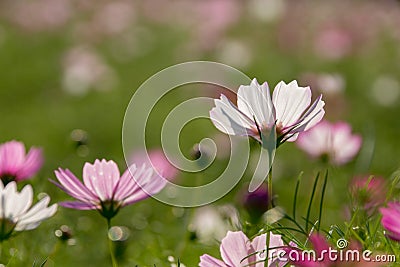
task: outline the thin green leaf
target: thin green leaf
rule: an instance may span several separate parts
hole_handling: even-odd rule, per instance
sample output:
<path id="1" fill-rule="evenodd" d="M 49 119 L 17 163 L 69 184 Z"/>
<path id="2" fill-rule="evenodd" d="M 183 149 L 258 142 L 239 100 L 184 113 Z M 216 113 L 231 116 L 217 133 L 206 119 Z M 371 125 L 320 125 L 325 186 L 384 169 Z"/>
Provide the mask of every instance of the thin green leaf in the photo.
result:
<path id="1" fill-rule="evenodd" d="M 297 180 L 295 191 L 293 203 L 293 212 L 292 210 L 293 215 L 293 219 L 296 220 L 296 214 L 297 198 L 300 183 L 303 173 L 304 172 L 301 172 L 298 177 Z"/>
<path id="2" fill-rule="evenodd" d="M 311 212 L 312 203 L 314 198 L 315 193 L 317 184 L 318 182 L 320 173 L 318 173 L 314 182 L 313 189 L 311 194 L 309 203 L 307 211 L 306 222 L 305 229 L 307 233 L 308 231 L 308 225 L 309 219 Z"/>
<path id="3" fill-rule="evenodd" d="M 328 170 L 327 170 L 325 175 L 324 182 L 322 189 L 320 202 L 319 213 L 317 229 L 318 233 L 319 232 L 321 224 L 322 214 L 323 206 L 323 202 L 325 194 L 326 185 L 327 185 L 328 174 Z"/>

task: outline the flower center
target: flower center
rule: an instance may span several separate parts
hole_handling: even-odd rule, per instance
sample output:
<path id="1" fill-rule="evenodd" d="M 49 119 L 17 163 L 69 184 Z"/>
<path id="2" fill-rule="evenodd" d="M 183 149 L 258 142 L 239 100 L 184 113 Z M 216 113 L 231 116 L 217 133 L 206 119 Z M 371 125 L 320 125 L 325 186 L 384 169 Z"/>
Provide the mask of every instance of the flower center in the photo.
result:
<path id="1" fill-rule="evenodd" d="M 110 219 L 114 217 L 118 212 L 121 207 L 121 202 L 117 202 L 113 200 L 105 200 L 107 201 L 103 201 L 99 204 L 101 204 L 101 209 L 99 209 L 100 214 L 107 219 Z"/>
<path id="2" fill-rule="evenodd" d="M 0 218 L 0 240 L 1 242 L 10 238 L 16 225 L 14 222 L 6 218 Z"/>
<path id="3" fill-rule="evenodd" d="M 16 180 L 14 179 L 16 178 L 15 175 L 7 174 L 8 173 L 1 175 L 0 178 L 3 183 L 4 187 L 5 186 L 9 183 Z"/>

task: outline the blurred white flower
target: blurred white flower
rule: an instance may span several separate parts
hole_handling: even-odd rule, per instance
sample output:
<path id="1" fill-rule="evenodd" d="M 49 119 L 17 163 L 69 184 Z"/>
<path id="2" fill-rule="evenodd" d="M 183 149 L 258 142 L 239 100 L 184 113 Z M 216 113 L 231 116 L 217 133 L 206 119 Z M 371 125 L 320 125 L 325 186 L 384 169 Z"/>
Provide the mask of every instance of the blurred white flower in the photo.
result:
<path id="1" fill-rule="evenodd" d="M 182 263 L 180 261 L 178 266 L 177 262 L 173 256 L 168 256 L 168 261 L 172 264 L 169 266 L 174 267 L 185 267 L 187 266 Z"/>
<path id="2" fill-rule="evenodd" d="M 222 44 L 217 55 L 218 61 L 223 63 L 229 65 L 239 68 L 243 68 L 248 66 L 251 62 L 252 58 L 252 54 L 250 49 L 248 45 L 240 41 L 234 40 L 230 41 L 227 41 Z"/>
<path id="3" fill-rule="evenodd" d="M 15 182 L 10 182 L 4 187 L 2 182 L 0 182 L 0 241 L 10 238 L 15 231 L 33 230 L 44 220 L 53 216 L 57 209 L 57 204 L 47 207 L 51 199 L 47 196 L 43 197 L 38 203 L 31 207 L 33 198 L 33 191 L 31 185 L 26 185 L 21 192 L 17 192 L 17 187 Z"/>
<path id="4" fill-rule="evenodd" d="M 285 1 L 283 0 L 250 0 L 252 1 L 248 1 L 248 5 L 249 11 L 252 17 L 254 17 L 264 22 L 271 22 L 275 21 L 281 17 L 285 11 Z"/>
<path id="5" fill-rule="evenodd" d="M 64 60 L 63 89 L 69 93 L 75 95 L 84 95 L 89 89 L 104 90 L 110 90 L 116 83 L 116 76 L 114 72 L 102 59 L 102 58 L 89 48 L 79 46 L 71 49 L 66 53 Z"/>
<path id="6" fill-rule="evenodd" d="M 221 206 L 206 206 L 196 209 L 195 213 L 189 226 L 189 230 L 195 233 L 200 243 L 208 244 L 219 241 L 225 236 L 227 231 L 232 230 L 236 230 L 240 228 L 239 216 L 237 210 L 231 205 L 225 205 Z"/>
<path id="7" fill-rule="evenodd" d="M 394 78 L 390 76 L 379 76 L 374 82 L 371 89 L 371 98 L 379 105 L 386 107 L 394 106 L 398 102 L 400 95 L 400 85 L 399 81 Z"/>
<path id="8" fill-rule="evenodd" d="M 317 80 L 318 84 L 318 87 L 321 92 L 328 95 L 331 94 L 335 94 L 343 92 L 345 88 L 345 81 L 342 75 L 341 75 L 337 73 L 323 73 L 319 75 L 318 76 Z"/>

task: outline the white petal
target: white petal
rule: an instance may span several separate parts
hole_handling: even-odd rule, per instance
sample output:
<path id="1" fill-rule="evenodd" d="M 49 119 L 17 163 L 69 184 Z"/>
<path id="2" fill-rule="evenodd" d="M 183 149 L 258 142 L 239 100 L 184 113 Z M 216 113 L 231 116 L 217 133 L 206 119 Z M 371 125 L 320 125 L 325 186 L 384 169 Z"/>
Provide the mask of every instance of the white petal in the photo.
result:
<path id="1" fill-rule="evenodd" d="M 256 127 L 255 123 L 249 118 L 245 115 L 235 106 L 222 94 L 220 99 L 215 99 L 214 101 L 216 106 L 210 111 L 210 117 L 212 121 L 216 128 L 225 133 L 231 135 L 243 135 L 241 136 L 249 135 L 253 128 L 257 128 Z"/>
<path id="2" fill-rule="evenodd" d="M 282 80 L 276 86 L 273 93 L 273 97 L 272 101 L 274 105 L 276 114 L 276 118 L 278 122 L 282 123 L 282 126 L 285 127 L 295 124 L 302 115 L 306 109 L 310 105 L 311 99 L 311 91 L 309 87 L 298 87 L 297 81 L 293 81 L 286 85 Z"/>
<path id="3" fill-rule="evenodd" d="M 269 90 L 268 84 L 266 82 L 260 86 L 255 78 L 249 86 L 240 85 L 237 96 L 237 103 L 239 110 L 243 112 L 246 116 L 252 119 L 255 118 L 259 126 L 272 124 L 274 121 L 273 107 Z"/>
<path id="4" fill-rule="evenodd" d="M 6 185 L 6 186 L 3 192 L 4 192 L 3 197 L 3 201 L 2 205 L 4 209 L 2 212 L 2 216 L 6 218 L 12 218 L 13 216 L 13 211 L 14 203 L 15 203 L 19 200 L 18 198 L 18 194 L 16 190 L 16 184 L 15 182 L 11 182 Z"/>
<path id="5" fill-rule="evenodd" d="M 47 196 L 42 199 L 27 212 L 16 219 L 18 220 L 17 225 L 15 229 L 17 231 L 28 230 L 32 229 L 36 227 L 40 224 L 40 222 L 52 216 L 53 216 L 57 209 L 57 205 L 53 204 L 52 206 L 48 207 L 47 206 L 50 200 L 51 199 Z"/>
<path id="6" fill-rule="evenodd" d="M 324 107 L 325 103 L 322 99 L 322 95 L 318 97 L 318 98 L 309 109 L 302 117 L 301 120 L 302 120 L 301 125 L 302 125 L 301 129 L 302 131 L 306 131 L 314 126 L 320 122 L 323 117 L 325 113 Z"/>
<path id="7" fill-rule="evenodd" d="M 323 108 L 325 104 L 325 103 L 322 99 L 322 95 L 320 95 L 317 99 L 311 106 L 303 115 L 297 122 L 297 125 L 289 127 L 286 127 L 290 129 L 286 133 L 290 135 L 301 132 L 306 131 L 313 127 L 321 121 L 325 113 L 324 109 Z M 297 139 L 292 137 L 290 141 L 294 141 Z"/>
<path id="8" fill-rule="evenodd" d="M 10 210 L 12 210 L 12 217 L 16 217 L 26 212 L 31 205 L 32 204 L 33 192 L 32 188 L 30 185 L 26 185 L 19 194 L 17 191 L 12 202 L 7 200 L 7 204 L 11 204 Z"/>

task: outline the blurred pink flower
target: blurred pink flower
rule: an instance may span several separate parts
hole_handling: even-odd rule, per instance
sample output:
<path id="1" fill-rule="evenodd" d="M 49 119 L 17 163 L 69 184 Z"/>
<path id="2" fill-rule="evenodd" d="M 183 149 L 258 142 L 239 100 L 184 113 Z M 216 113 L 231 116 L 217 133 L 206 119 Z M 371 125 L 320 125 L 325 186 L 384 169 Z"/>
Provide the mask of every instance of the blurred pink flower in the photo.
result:
<path id="1" fill-rule="evenodd" d="M 71 2 L 70 0 L 38 0 L 34 1 L 7 1 L 8 6 L 4 7 L 9 11 L 4 14 L 13 22 L 19 26 L 24 30 L 32 32 L 54 30 L 66 25 L 72 16 L 73 12 Z"/>
<path id="2" fill-rule="evenodd" d="M 91 89 L 95 89 L 101 91 L 111 90 L 117 82 L 117 78 L 113 69 L 108 65 L 106 63 L 100 55 L 90 48 L 85 46 L 77 46 L 68 50 L 63 59 L 63 89 L 69 93 L 75 95 L 83 95 Z"/>
<path id="3" fill-rule="evenodd" d="M 298 146 L 312 157 L 315 158 L 320 158 L 324 160 L 328 158 L 329 162 L 336 165 L 341 165 L 348 162 L 357 154 L 361 147 L 362 139 L 360 135 L 354 134 L 351 133 L 351 126 L 344 122 L 330 123 L 324 120 L 310 130 L 305 132 L 300 135 L 297 141 Z"/>
<path id="4" fill-rule="evenodd" d="M 76 199 L 76 201 L 71 201 L 61 202 L 60 205 L 69 208 L 84 210 L 90 210 L 95 209 L 99 211 L 101 215 L 109 220 L 117 214 L 120 208 L 134 203 L 144 199 L 151 195 L 156 194 L 164 188 L 166 181 L 153 175 L 153 170 L 144 164 L 139 168 L 134 164 L 129 167 L 121 177 L 116 163 L 112 161 L 108 161 L 104 160 L 97 160 L 92 164 L 86 163 L 83 169 L 83 178 L 84 184 L 82 184 L 74 174 L 67 169 L 64 170 L 60 168 L 54 172 L 59 182 L 51 181 L 68 194 Z"/>
<path id="5" fill-rule="evenodd" d="M 216 47 L 221 39 L 225 36 L 225 32 L 236 22 L 239 20 L 243 7 L 241 1 L 233 0 L 212 0 L 194 1 L 178 0 L 174 1 L 160 0 L 148 0 L 142 2 L 140 8 L 140 14 L 151 21 L 172 27 L 181 30 L 188 31 L 190 35 L 190 39 L 188 47 L 197 49 L 210 51 Z M 158 11 L 163 9 L 163 13 Z"/>
<path id="6" fill-rule="evenodd" d="M 5 185 L 13 180 L 18 182 L 30 178 L 36 174 L 41 167 L 43 163 L 43 157 L 41 149 L 32 147 L 26 155 L 25 147 L 22 142 L 14 141 L 10 141 L 0 145 L 0 178 Z"/>
<path id="7" fill-rule="evenodd" d="M 228 231 L 227 236 L 221 241 L 220 251 L 223 261 L 215 258 L 207 254 L 201 255 L 199 267 L 240 267 L 244 266 L 253 267 L 265 267 L 265 262 L 266 238 L 267 234 L 263 234 L 254 238 L 252 242 L 251 242 L 244 233 L 240 231 L 234 232 Z M 267 266 L 284 266 L 286 262 L 280 262 L 276 259 L 271 261 L 274 253 L 274 248 L 276 248 L 284 246 L 281 236 L 270 233 L 269 249 L 268 262 Z"/>
<path id="8" fill-rule="evenodd" d="M 385 202 L 387 190 L 386 186 L 386 182 L 384 178 L 380 177 L 375 177 L 365 176 L 363 177 L 354 177 L 350 185 L 350 191 L 355 201 L 369 213 L 372 214 L 375 209 L 380 206 Z"/>
<path id="9" fill-rule="evenodd" d="M 178 174 L 178 169 L 172 165 L 165 155 L 161 149 L 153 149 L 146 152 L 142 151 L 138 151 L 133 154 L 131 158 L 130 162 L 134 162 L 139 165 L 144 164 L 148 166 L 152 166 L 156 174 L 170 181 L 174 179 Z"/>
<path id="10" fill-rule="evenodd" d="M 336 26 L 331 26 L 319 31 L 314 44 L 314 48 L 319 56 L 328 59 L 339 59 L 347 55 L 351 52 L 353 44 L 352 34 L 347 31 L 346 30 Z"/>
<path id="11" fill-rule="evenodd" d="M 387 208 L 381 208 L 380 211 L 382 215 L 381 223 L 384 228 L 388 231 L 387 234 L 388 237 L 396 241 L 400 242 L 400 203 L 398 202 L 389 202 Z"/>
<path id="12" fill-rule="evenodd" d="M 204 0 L 195 2 L 197 6 L 192 9 L 196 11 L 192 24 L 197 28 L 195 40 L 200 46 L 202 48 L 206 50 L 212 50 L 224 34 L 227 29 L 239 19 L 240 10 L 239 2 L 230 0 Z"/>
<path id="13" fill-rule="evenodd" d="M 321 94 L 314 103 L 310 106 L 311 100 L 311 91 L 309 87 L 299 87 L 296 80 L 287 84 L 282 81 L 276 85 L 271 100 L 268 84 L 265 82 L 260 86 L 255 78 L 249 86 L 240 86 L 238 92 L 237 107 L 232 104 L 225 95 L 221 95 L 220 99 L 214 100 L 215 106 L 210 112 L 210 117 L 215 126 L 221 131 L 230 135 L 235 135 L 250 136 L 261 142 L 259 130 L 267 132 L 275 125 L 277 134 L 277 145 L 281 144 L 286 141 L 295 141 L 300 132 L 308 130 L 321 120 L 325 112 L 323 108 L 325 104 Z"/>

